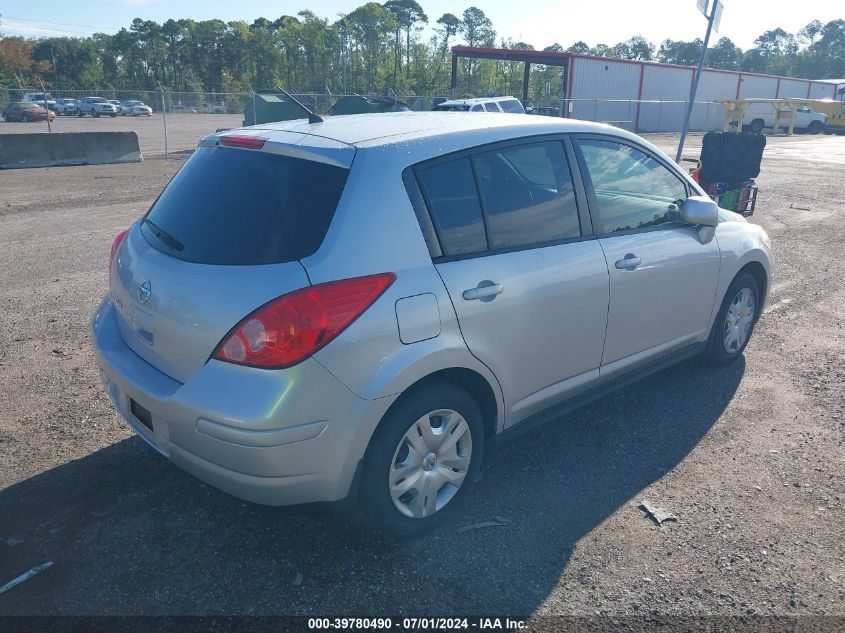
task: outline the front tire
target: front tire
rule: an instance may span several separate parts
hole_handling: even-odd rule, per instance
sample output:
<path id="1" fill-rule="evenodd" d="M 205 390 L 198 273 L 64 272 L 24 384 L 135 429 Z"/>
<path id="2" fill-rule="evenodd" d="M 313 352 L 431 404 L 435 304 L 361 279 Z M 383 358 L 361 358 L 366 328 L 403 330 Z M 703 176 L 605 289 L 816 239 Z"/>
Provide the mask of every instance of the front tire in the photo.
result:
<path id="1" fill-rule="evenodd" d="M 816 135 L 821 133 L 824 129 L 824 125 L 819 121 L 812 121 L 809 125 L 807 129 L 808 133 Z"/>
<path id="2" fill-rule="evenodd" d="M 397 537 L 406 538 L 420 535 L 436 527 L 461 504 L 480 468 L 484 449 L 484 427 L 479 406 L 466 391 L 450 384 L 437 384 L 421 388 L 405 397 L 390 409 L 374 433 L 366 453 L 361 474 L 361 502 L 366 518 L 380 530 Z"/>
<path id="3" fill-rule="evenodd" d="M 723 365 L 736 361 L 742 354 L 750 339 L 761 309 L 761 300 L 759 288 L 756 280 L 750 273 L 744 272 L 736 277 L 728 288 L 713 326 L 706 355 L 709 362 L 718 365 Z"/>

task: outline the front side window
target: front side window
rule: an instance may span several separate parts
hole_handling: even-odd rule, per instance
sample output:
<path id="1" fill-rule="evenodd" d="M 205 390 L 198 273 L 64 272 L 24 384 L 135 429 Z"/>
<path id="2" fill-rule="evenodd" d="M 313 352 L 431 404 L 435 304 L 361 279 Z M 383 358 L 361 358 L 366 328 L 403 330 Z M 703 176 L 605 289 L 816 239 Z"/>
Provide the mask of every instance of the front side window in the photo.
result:
<path id="1" fill-rule="evenodd" d="M 583 139 L 579 142 L 598 203 L 598 231 L 605 234 L 647 228 L 680 221 L 680 210 L 688 193 L 682 180 L 656 160 L 636 148 L 614 141 Z"/>
<path id="2" fill-rule="evenodd" d="M 488 226 L 490 249 L 501 249 L 535 245 L 580 237 L 580 228 L 572 179 L 566 155 L 560 142 L 551 141 L 504 148 L 479 154 L 473 158 Z"/>

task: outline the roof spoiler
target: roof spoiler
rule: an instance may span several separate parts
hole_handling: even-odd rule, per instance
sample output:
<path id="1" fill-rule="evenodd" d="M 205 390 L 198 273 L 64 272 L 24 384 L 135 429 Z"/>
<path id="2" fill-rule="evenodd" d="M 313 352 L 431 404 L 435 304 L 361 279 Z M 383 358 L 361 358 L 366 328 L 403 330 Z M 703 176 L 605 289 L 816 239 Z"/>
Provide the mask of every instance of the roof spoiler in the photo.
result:
<path id="1" fill-rule="evenodd" d="M 288 92 L 282 89 L 281 91 L 284 95 L 290 99 L 298 105 L 308 113 L 308 118 L 309 124 L 319 123 L 324 122 L 324 119 L 310 109 L 295 97 Z"/>

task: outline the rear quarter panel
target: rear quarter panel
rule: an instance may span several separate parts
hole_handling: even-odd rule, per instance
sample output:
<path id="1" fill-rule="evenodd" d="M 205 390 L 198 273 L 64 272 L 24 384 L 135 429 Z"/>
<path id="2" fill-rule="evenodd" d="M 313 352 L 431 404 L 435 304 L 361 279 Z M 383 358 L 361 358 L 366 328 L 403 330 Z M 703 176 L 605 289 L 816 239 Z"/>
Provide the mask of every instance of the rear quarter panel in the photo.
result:
<path id="1" fill-rule="evenodd" d="M 469 352 L 462 337 L 452 302 L 434 266 L 402 179 L 402 169 L 415 162 L 414 142 L 401 145 L 381 146 L 358 151 L 334 219 L 322 246 L 316 253 L 302 261 L 313 283 L 385 272 L 395 272 L 397 279 L 368 311 L 314 357 L 355 394 L 364 399 L 382 398 L 403 392 L 419 380 L 436 371 L 453 367 L 473 369 L 487 380 L 497 397 L 499 412 L 503 410 L 500 388 L 492 372 Z M 396 312 L 397 300 L 430 292 L 436 298 L 440 321 L 439 336 L 405 345 L 400 338 Z"/>

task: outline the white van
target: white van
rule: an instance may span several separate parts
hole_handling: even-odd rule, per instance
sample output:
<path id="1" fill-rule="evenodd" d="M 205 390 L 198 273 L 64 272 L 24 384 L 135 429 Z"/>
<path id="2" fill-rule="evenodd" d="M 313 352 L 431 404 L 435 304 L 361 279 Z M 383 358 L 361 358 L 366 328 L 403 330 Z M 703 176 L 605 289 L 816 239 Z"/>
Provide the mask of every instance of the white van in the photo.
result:
<path id="1" fill-rule="evenodd" d="M 445 101 L 433 107 L 433 111 L 460 111 L 483 112 L 498 112 L 517 113 L 524 114 L 525 110 L 521 102 L 516 98 L 512 96 L 505 96 L 501 97 L 480 98 L 466 99 L 460 99 Z"/>
<path id="2" fill-rule="evenodd" d="M 747 126 L 751 132 L 760 133 L 766 128 L 773 128 L 774 108 L 769 102 L 757 102 L 749 105 L 743 120 L 743 126 Z M 827 115 L 814 111 L 808 104 L 800 104 L 795 111 L 794 129 L 804 131 L 813 134 L 821 133 L 825 128 L 827 120 Z M 788 111 L 779 115 L 778 124 L 778 129 L 788 129 L 790 124 L 790 114 Z"/>

